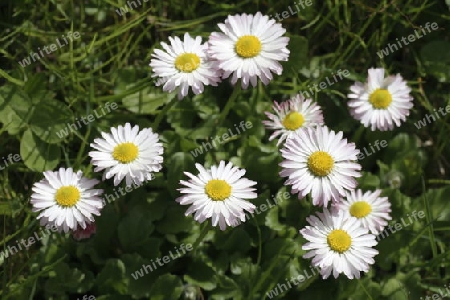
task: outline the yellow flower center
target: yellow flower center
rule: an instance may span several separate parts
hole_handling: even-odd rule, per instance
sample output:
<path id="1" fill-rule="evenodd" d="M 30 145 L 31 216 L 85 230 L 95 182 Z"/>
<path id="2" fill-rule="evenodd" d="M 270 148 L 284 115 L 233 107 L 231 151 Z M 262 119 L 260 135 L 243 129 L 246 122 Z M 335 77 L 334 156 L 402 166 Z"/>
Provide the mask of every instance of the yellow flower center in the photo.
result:
<path id="1" fill-rule="evenodd" d="M 369 97 L 369 101 L 375 109 L 385 109 L 389 106 L 392 101 L 392 96 L 388 90 L 384 89 L 376 89 Z"/>
<path id="2" fill-rule="evenodd" d="M 250 35 L 245 35 L 240 37 L 236 43 L 235 48 L 236 53 L 241 57 L 246 58 L 251 58 L 256 56 L 261 52 L 262 46 L 262 45 L 260 41 L 256 36 Z"/>
<path id="3" fill-rule="evenodd" d="M 350 214 L 355 217 L 358 218 L 362 218 L 368 215 L 372 210 L 371 206 L 365 201 L 359 201 L 354 203 L 353 203 L 350 208 Z"/>
<path id="4" fill-rule="evenodd" d="M 79 189 L 74 186 L 63 186 L 58 189 L 56 193 L 55 198 L 56 201 L 59 205 L 69 207 L 73 206 L 77 203 L 80 198 L 80 193 Z"/>
<path id="5" fill-rule="evenodd" d="M 327 242 L 331 249 L 337 252 L 342 253 L 346 251 L 350 248 L 351 244 L 351 237 L 346 231 L 339 229 L 331 231 L 331 232 L 327 237 Z"/>
<path id="6" fill-rule="evenodd" d="M 309 169 L 314 175 L 323 177 L 324 176 L 328 175 L 331 171 L 334 165 L 334 161 L 333 159 L 327 152 L 323 151 L 316 151 L 309 156 L 307 163 L 307 165 Z"/>
<path id="7" fill-rule="evenodd" d="M 208 182 L 205 187 L 205 191 L 206 193 L 209 197 L 210 198 L 215 201 L 222 201 L 228 198 L 231 194 L 231 187 L 226 181 L 222 180 L 213 179 Z"/>
<path id="8" fill-rule="evenodd" d="M 179 71 L 188 73 L 192 72 L 197 69 L 200 65 L 200 58 L 194 53 L 183 53 L 176 58 L 175 62 L 175 66 Z"/>
<path id="9" fill-rule="evenodd" d="M 292 112 L 287 115 L 286 116 L 282 122 L 283 125 L 286 129 L 294 131 L 302 126 L 304 122 L 304 118 L 303 115 L 297 112 Z"/>
<path id="10" fill-rule="evenodd" d="M 135 160 L 138 156 L 139 150 L 137 146 L 134 143 L 128 142 L 124 143 L 122 143 L 116 146 L 113 151 L 112 155 L 114 159 L 122 163 L 126 164 L 131 162 Z"/>

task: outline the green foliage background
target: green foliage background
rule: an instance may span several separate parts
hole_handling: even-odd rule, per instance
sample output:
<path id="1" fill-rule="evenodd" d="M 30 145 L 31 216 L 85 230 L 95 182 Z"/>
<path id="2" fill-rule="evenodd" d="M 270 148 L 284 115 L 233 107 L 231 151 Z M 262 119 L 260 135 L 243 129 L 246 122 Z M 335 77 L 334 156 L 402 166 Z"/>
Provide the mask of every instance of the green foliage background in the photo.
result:
<path id="1" fill-rule="evenodd" d="M 269 84 L 239 92 L 234 103 L 226 106 L 233 90 L 227 79 L 217 87 L 207 87 L 203 94 L 180 101 L 155 86 L 148 66 L 151 52 L 170 36 L 199 35 L 206 39 L 229 14 L 260 12 L 274 16 L 288 10 L 292 1 L 246 0 L 234 5 L 210 0 L 150 0 L 121 17 L 114 11 L 126 1 L 1 0 L 0 8 L 0 157 L 19 153 L 23 159 L 0 172 L 0 245 L 4 250 L 18 240 L 32 236 L 40 228 L 29 202 L 32 184 L 42 178 L 42 171 L 66 166 L 82 170 L 88 178 L 101 178 L 88 162 L 89 143 L 103 131 L 126 122 L 152 128 L 160 134 L 165 148 L 163 169 L 153 181 L 106 206 L 97 220 L 97 234 L 87 241 L 77 242 L 68 236 L 53 234 L 25 250 L 0 261 L 0 294 L 5 299 L 73 299 L 92 294 L 101 299 L 266 299 L 266 293 L 278 284 L 309 269 L 310 261 L 302 258 L 304 240 L 297 231 L 306 225 L 305 218 L 319 210 L 307 199 L 299 200 L 293 196 L 234 229 L 206 231 L 190 217 L 183 216 L 186 209 L 175 202 L 183 171 L 195 172 L 195 162 L 209 166 L 225 159 L 247 169 L 247 177 L 258 182 L 258 198 L 253 202 L 258 206 L 289 191 L 278 174 L 281 157 L 274 141 L 270 142 L 262 123 L 274 100 L 282 100 L 325 80 L 339 69 L 350 71 L 349 77 L 317 93 L 312 97 L 322 106 L 326 124 L 362 149 L 377 140 L 387 140 L 388 147 L 361 160 L 365 176 L 359 179 L 360 187 L 367 190 L 381 188 L 392 204 L 392 220 L 399 223 L 415 210 L 425 212 L 427 217 L 382 240 L 376 247 L 380 252 L 370 272 L 357 281 L 344 278 L 322 280 L 316 276 L 280 295 L 278 299 L 417 299 L 437 292 L 449 283 L 450 169 L 449 114 L 418 130 L 414 124 L 436 109 L 450 105 L 449 88 L 450 67 L 449 0 L 318 1 L 282 21 L 289 37 L 290 60 L 284 64 L 284 72 Z M 385 67 L 390 74 L 401 73 L 413 90 L 414 107 L 405 124 L 391 132 L 372 132 L 351 118 L 346 105 L 346 95 L 354 80 L 364 81 L 369 67 Z M 167 254 L 182 243 L 195 244 L 194 250 L 136 281 L 130 275 L 152 260 Z M 241 121 L 252 121 L 253 127 L 237 137 L 197 157 L 190 153 L 209 138 L 225 132 Z M 437 22 L 439 29 L 381 59 L 375 53 L 427 23 Z M 116 102 L 119 108 L 62 139 L 55 135 L 70 122 L 104 107 L 106 102 Z M 80 38 L 24 68 L 18 62 L 44 46 L 49 45 L 69 31 L 80 33 Z M 107 194 L 114 192 L 111 180 L 100 184 Z"/>

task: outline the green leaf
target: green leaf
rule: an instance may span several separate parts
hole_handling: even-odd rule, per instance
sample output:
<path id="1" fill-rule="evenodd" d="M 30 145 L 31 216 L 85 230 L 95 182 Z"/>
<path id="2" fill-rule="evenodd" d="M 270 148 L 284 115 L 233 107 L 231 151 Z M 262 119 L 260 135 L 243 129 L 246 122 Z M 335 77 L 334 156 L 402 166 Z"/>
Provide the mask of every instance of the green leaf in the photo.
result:
<path id="1" fill-rule="evenodd" d="M 210 139 L 212 136 L 214 132 L 215 126 L 218 120 L 211 118 L 204 122 L 200 123 L 198 127 L 193 129 L 191 135 L 190 133 L 189 137 L 195 140 L 200 138 L 199 144 L 205 143 L 211 143 Z M 210 149 L 209 146 L 208 149 Z"/>
<path id="2" fill-rule="evenodd" d="M 0 108 L 0 122 L 2 122 L 9 135 L 15 135 L 19 133 L 21 129 L 25 127 L 26 123 L 19 117 L 9 105 L 5 105 L 1 110 Z"/>
<path id="3" fill-rule="evenodd" d="M 127 215 L 120 223 L 118 227 L 118 234 L 119 240 L 125 250 L 132 251 L 144 243 L 146 239 L 148 239 L 150 235 L 154 230 L 154 226 L 144 213 L 134 210 L 134 212 Z"/>
<path id="4" fill-rule="evenodd" d="M 237 274 L 235 281 L 239 282 L 243 294 L 248 294 L 250 290 L 254 289 L 254 284 L 260 280 L 263 275 L 260 266 L 252 263 L 250 258 L 248 256 L 247 258 L 243 258 L 235 260 L 231 263 L 230 269 L 233 274 Z M 231 276 L 234 278 L 236 276 Z"/>
<path id="5" fill-rule="evenodd" d="M 0 122 L 2 122 L 7 130 L 9 134 L 13 135 L 19 133 L 22 128 L 26 126 L 31 115 L 31 100 L 23 90 L 11 85 L 7 85 L 0 88 Z"/>
<path id="6" fill-rule="evenodd" d="M 450 198 L 450 185 L 442 188 L 436 189 L 428 189 L 425 193 L 411 201 L 415 203 L 418 210 L 424 210 L 423 203 L 425 196 L 429 200 L 430 204 L 431 212 L 433 218 L 439 217 L 439 221 L 450 220 L 450 211 L 448 208 L 448 202 Z"/>
<path id="7" fill-rule="evenodd" d="M 284 72 L 282 73 L 287 73 L 287 75 L 291 75 L 295 76 L 302 67 L 307 62 L 308 58 L 308 39 L 302 36 L 292 35 L 287 46 L 290 51 L 289 57 L 288 61 L 282 63 L 283 68 Z"/>
<path id="8" fill-rule="evenodd" d="M 115 85 L 114 93 L 123 97 L 122 102 L 125 108 L 134 113 L 139 114 L 152 114 L 156 113 L 158 108 L 168 102 L 176 96 L 176 93 L 169 93 L 163 92 L 161 87 L 156 87 L 145 80 L 142 80 L 147 71 L 139 68 L 130 67 L 128 68 L 119 70 L 117 73 L 118 76 Z"/>
<path id="9" fill-rule="evenodd" d="M 383 156 L 390 161 L 394 161 L 398 158 L 402 157 L 407 153 L 418 148 L 420 141 L 416 136 L 404 133 L 400 133 L 390 140 L 388 144 L 386 154 Z"/>
<path id="10" fill-rule="evenodd" d="M 0 215 L 12 215 L 13 213 L 13 209 L 11 204 L 7 202 L 0 202 Z"/>
<path id="11" fill-rule="evenodd" d="M 151 213 L 147 216 L 151 221 L 160 220 L 166 215 L 166 211 L 168 207 L 171 202 L 167 200 L 171 198 L 171 197 L 169 193 L 165 190 L 163 192 L 159 192 L 157 196 L 156 195 L 156 199 L 147 205 L 148 209 Z"/>
<path id="12" fill-rule="evenodd" d="M 167 121 L 175 130 L 175 132 L 182 136 L 188 136 L 191 130 L 190 128 L 198 126 L 198 118 L 194 107 L 191 101 L 178 101 L 171 109 L 169 114 L 167 116 Z"/>
<path id="13" fill-rule="evenodd" d="M 71 111 L 68 106 L 55 100 L 52 93 L 43 93 L 42 99 L 35 107 L 32 115 L 29 121 L 30 127 L 35 135 L 39 137 L 42 140 L 48 143 L 58 143 L 70 133 L 69 123 L 74 119 Z"/>
<path id="14" fill-rule="evenodd" d="M 389 297 L 389 299 L 403 300 L 407 300 L 409 296 L 405 292 L 406 288 L 405 287 L 401 281 L 395 278 L 391 278 L 384 284 L 382 284 L 382 290 L 381 292 L 382 296 Z"/>
<path id="15" fill-rule="evenodd" d="M 88 277 L 76 268 L 70 267 L 66 263 L 61 263 L 56 265 L 50 273 L 50 278 L 46 281 L 45 285 L 45 289 L 48 294 L 55 293 L 62 295 L 64 295 L 68 292 L 84 292 L 88 290 L 92 285 L 92 281 L 94 278 L 93 274 L 89 272 L 89 276 Z M 86 283 L 86 278 L 88 280 Z"/>
<path id="16" fill-rule="evenodd" d="M 157 230 L 162 233 L 166 234 L 183 232 L 190 231 L 192 227 L 193 222 L 192 217 L 188 217 L 184 216 L 184 214 L 187 208 L 176 204 L 172 205 L 174 206 L 168 208 L 166 212 L 165 217 L 157 226 Z"/>
<path id="17" fill-rule="evenodd" d="M 377 283 L 369 280 L 365 280 L 361 279 L 361 285 L 363 285 L 365 289 L 365 290 L 360 287 L 360 285 L 356 284 L 355 283 L 356 288 L 351 291 L 348 291 L 349 296 L 348 299 L 351 300 L 367 299 L 367 292 L 370 296 L 371 294 L 372 299 L 380 299 L 381 295 L 381 289 L 380 284 Z M 345 290 L 341 293 L 343 294 L 346 292 Z M 390 298 L 393 299 L 397 299 L 395 298 Z"/>
<path id="18" fill-rule="evenodd" d="M 175 300 L 179 299 L 183 291 L 183 284 L 181 280 L 176 276 L 169 274 L 165 274 L 157 279 L 153 285 L 150 294 L 152 300 Z"/>
<path id="19" fill-rule="evenodd" d="M 188 172 L 193 172 L 194 168 L 193 168 L 195 163 L 191 153 L 177 152 L 171 157 L 167 163 L 169 167 L 167 177 L 167 182 L 169 189 L 170 194 L 174 197 L 179 197 L 180 195 L 177 189 L 180 188 L 180 179 L 187 179 L 183 172 L 187 171 Z"/>
<path id="20" fill-rule="evenodd" d="M 32 101 L 25 91 L 15 86 L 7 85 L 0 88 L 0 98 L 2 98 L 5 104 L 9 105 L 17 115 L 24 123 L 28 123 L 29 118 L 31 115 L 31 108 L 33 103 Z"/>
<path id="21" fill-rule="evenodd" d="M 119 259 L 109 259 L 103 269 L 101 270 L 96 279 L 96 285 L 98 289 L 101 294 L 114 293 L 125 294 L 127 289 L 127 285 L 125 280 L 125 266 L 123 262 Z"/>
<path id="22" fill-rule="evenodd" d="M 249 234 L 241 228 L 236 228 L 227 236 L 221 236 L 220 233 L 217 237 L 217 240 L 222 242 L 217 243 L 217 248 L 223 250 L 227 251 L 229 253 L 236 251 L 239 251 L 243 253 L 247 252 L 251 247 L 250 242 L 251 242 Z"/>
<path id="23" fill-rule="evenodd" d="M 216 275 L 213 269 L 201 261 L 195 261 L 189 265 L 189 269 L 187 273 L 184 277 L 184 280 L 189 283 L 199 286 L 204 289 L 209 291 L 214 289 L 217 285 L 217 280 Z"/>
<path id="24" fill-rule="evenodd" d="M 44 73 L 36 73 L 34 74 L 28 78 L 24 86 L 23 85 L 23 89 L 27 94 L 32 96 L 43 92 L 46 86 L 46 85 L 49 81 L 49 77 Z"/>
<path id="25" fill-rule="evenodd" d="M 276 231 L 280 231 L 285 229 L 287 227 L 279 223 L 279 219 L 278 214 L 279 209 L 278 207 L 274 207 L 268 212 L 265 221 L 265 225 L 272 229 Z"/>
<path id="26" fill-rule="evenodd" d="M 149 295 L 153 284 L 161 273 L 156 272 L 152 272 L 147 267 L 147 273 L 143 268 L 144 265 L 148 265 L 152 266 L 152 260 L 145 260 L 139 255 L 134 253 L 132 254 L 125 254 L 121 256 L 121 259 L 125 265 L 126 269 L 125 273 L 128 279 L 128 292 L 127 294 L 132 296 L 137 299 L 139 298 L 146 297 L 146 299 L 149 299 Z M 136 280 L 135 277 L 139 277 Z"/>
<path id="27" fill-rule="evenodd" d="M 220 114 L 220 109 L 216 101 L 211 101 L 210 97 L 215 95 L 214 94 L 207 90 L 205 92 L 194 96 L 193 99 L 192 103 L 196 110 L 197 110 L 198 114 L 201 119 L 206 120 L 211 119 L 211 116 Z"/>
<path id="28" fill-rule="evenodd" d="M 301 255 L 304 251 L 301 249 L 301 245 L 298 244 L 291 239 L 282 238 L 278 238 L 278 237 L 273 239 L 266 242 L 263 249 L 262 256 L 264 262 L 268 264 L 272 263 L 271 258 L 276 257 L 281 260 L 285 260 L 286 258 L 294 253 L 297 255 Z M 280 266 L 284 268 L 288 266 L 282 265 Z"/>
<path id="29" fill-rule="evenodd" d="M 421 56 L 424 62 L 424 66 L 429 73 L 433 75 L 441 82 L 446 82 L 450 80 L 450 42 L 442 40 L 436 40 L 429 43 L 422 47 L 421 52 Z"/>
<path id="30" fill-rule="evenodd" d="M 34 171 L 41 172 L 54 169 L 58 164 L 60 160 L 61 152 L 60 148 L 58 146 L 44 143 L 35 136 L 29 128 L 23 135 L 21 140 L 20 147 L 20 154 L 26 166 Z"/>
<path id="31" fill-rule="evenodd" d="M 263 152 L 270 150 L 270 146 L 261 148 L 254 146 L 250 146 L 254 143 L 254 139 L 244 140 L 244 144 L 242 148 L 242 152 L 241 159 L 245 162 L 247 171 L 246 175 L 250 178 L 259 182 L 266 182 L 271 184 L 275 184 L 282 180 L 279 176 L 274 177 L 273 174 L 279 170 L 279 164 L 281 161 L 281 155 L 277 152 L 267 153 Z"/>
<path id="32" fill-rule="evenodd" d="M 125 108 L 134 113 L 139 114 L 155 114 L 158 110 L 158 108 L 167 103 L 177 95 L 173 93 L 159 93 L 151 88 L 149 87 L 127 96 L 123 98 L 122 102 Z"/>
<path id="33" fill-rule="evenodd" d="M 240 287 L 239 286 L 234 280 L 224 275 L 218 274 L 216 275 L 217 279 L 217 288 L 212 291 L 211 295 L 211 299 L 241 299 L 243 298 Z"/>
<path id="34" fill-rule="evenodd" d="M 364 189 L 362 190 L 376 189 L 380 187 L 380 180 L 378 176 L 374 175 L 369 172 L 362 172 L 362 177 L 358 178 L 359 186 L 359 188 Z"/>

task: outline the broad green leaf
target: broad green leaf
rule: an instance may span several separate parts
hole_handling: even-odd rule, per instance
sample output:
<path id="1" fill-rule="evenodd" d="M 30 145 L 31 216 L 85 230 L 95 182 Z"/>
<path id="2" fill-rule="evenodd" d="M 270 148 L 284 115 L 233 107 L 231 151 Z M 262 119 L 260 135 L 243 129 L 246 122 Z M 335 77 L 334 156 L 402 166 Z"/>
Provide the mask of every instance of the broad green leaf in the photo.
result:
<path id="1" fill-rule="evenodd" d="M 10 203 L 6 202 L 0 202 L 0 215 L 11 215 L 13 214 L 13 210 Z"/>
<path id="2" fill-rule="evenodd" d="M 389 278 L 385 283 L 381 285 L 382 289 L 381 293 L 383 297 L 384 296 L 390 298 L 388 299 L 408 300 L 408 294 L 404 292 L 406 289 L 403 283 L 399 280 L 395 278 Z"/>
<path id="3" fill-rule="evenodd" d="M 134 253 L 130 254 L 128 253 L 121 256 L 121 260 L 124 264 L 126 269 L 125 274 L 126 278 L 124 281 L 128 282 L 128 298 L 131 296 L 135 297 L 136 299 L 144 297 L 147 299 L 149 299 L 150 292 L 153 284 L 161 274 L 158 269 L 151 271 L 149 267 L 144 270 L 144 266 L 152 266 L 156 262 L 149 259 L 147 260 L 142 259 L 142 257 Z"/>
<path id="4" fill-rule="evenodd" d="M 0 109 L 0 122 L 2 122 L 7 131 L 10 135 L 15 135 L 19 133 L 21 129 L 25 127 L 26 123 L 19 117 L 9 105 L 4 105 L 2 109 Z"/>
<path id="5" fill-rule="evenodd" d="M 156 197 L 156 199 L 147 205 L 148 209 L 151 213 L 147 216 L 151 221 L 160 220 L 166 215 L 166 211 L 171 203 L 172 202 L 166 200 L 171 198 L 170 194 L 166 191 L 162 192 L 160 192 Z"/>
<path id="6" fill-rule="evenodd" d="M 222 242 L 217 243 L 217 248 L 226 251 L 230 253 L 234 251 L 238 251 L 244 253 L 246 253 L 251 247 L 250 242 L 250 237 L 248 233 L 239 227 L 234 229 L 231 233 L 226 236 L 222 236 L 218 235 L 217 240 Z"/>
<path id="7" fill-rule="evenodd" d="M 169 190 L 173 198 L 181 196 L 180 195 L 177 189 L 180 188 L 180 179 L 184 179 L 187 180 L 187 176 L 183 172 L 193 172 L 194 168 L 193 168 L 195 163 L 193 156 L 189 153 L 177 152 L 168 160 L 167 165 L 171 167 L 168 169 L 167 178 L 167 182 Z"/>
<path id="8" fill-rule="evenodd" d="M 290 51 L 288 61 L 282 63 L 283 69 L 283 73 L 288 75 L 295 76 L 298 72 L 308 60 L 308 42 L 307 38 L 303 37 L 304 36 L 291 35 L 287 47 Z"/>
<path id="9" fill-rule="evenodd" d="M 420 53 L 427 71 L 433 75 L 441 82 L 448 82 L 450 78 L 450 42 L 442 40 L 435 40 L 423 46 Z"/>
<path id="10" fill-rule="evenodd" d="M 93 274 L 89 272 L 88 276 L 76 268 L 71 267 L 65 263 L 60 263 L 54 267 L 53 272 L 50 273 L 50 278 L 46 281 L 45 286 L 46 292 L 50 294 L 55 293 L 62 295 L 66 294 L 68 292 L 84 292 L 88 290 L 92 285 L 92 281 L 94 278 Z M 88 282 L 85 281 L 89 278 Z"/>
<path id="11" fill-rule="evenodd" d="M 171 299 L 175 300 L 179 299 L 183 290 L 183 284 L 179 277 L 169 274 L 165 274 L 157 279 L 153 285 L 150 294 L 152 300 L 171 300 Z"/>
<path id="12" fill-rule="evenodd" d="M 236 281 L 224 275 L 219 274 L 216 276 L 217 280 L 217 288 L 212 291 L 211 295 L 211 299 L 242 299 L 241 289 Z"/>
<path id="13" fill-rule="evenodd" d="M 97 276 L 95 283 L 97 287 L 99 292 L 102 294 L 112 293 L 125 294 L 127 289 L 127 284 L 125 280 L 124 280 L 126 276 L 125 271 L 125 266 L 121 259 L 112 258 L 107 261 L 106 264 Z"/>
<path id="14" fill-rule="evenodd" d="M 26 126 L 31 115 L 32 109 L 31 104 L 31 100 L 25 92 L 21 89 L 17 87 L 10 85 L 6 85 L 0 88 L 0 121 L 7 130 L 9 134 L 13 135 L 19 133 L 21 129 Z"/>
<path id="15" fill-rule="evenodd" d="M 170 124 L 177 134 L 185 137 L 189 136 L 189 135 L 192 130 L 191 128 L 195 128 L 199 126 L 198 121 L 200 120 L 197 116 L 195 109 L 191 101 L 184 99 L 183 101 L 179 101 L 170 109 L 170 113 L 167 116 L 166 121 Z"/>
<path id="16" fill-rule="evenodd" d="M 375 189 L 376 189 L 380 187 L 380 181 L 379 177 L 369 172 L 362 172 L 362 176 L 361 177 L 357 179 L 359 183 L 358 189 L 359 188 L 360 188 L 364 190 Z"/>
<path id="17" fill-rule="evenodd" d="M 191 230 L 193 221 L 192 217 L 186 217 L 184 214 L 188 206 L 184 207 L 177 204 L 170 207 L 166 211 L 164 219 L 158 223 L 157 228 L 158 231 L 165 234 L 185 232 Z"/>
<path id="18" fill-rule="evenodd" d="M 45 142 L 53 144 L 58 143 L 68 136 L 71 131 L 70 125 L 73 124 L 77 125 L 79 124 L 83 125 L 83 123 L 80 119 L 77 123 L 73 123 L 73 116 L 71 111 L 67 105 L 57 101 L 53 98 L 51 93 L 46 93 L 35 107 L 32 115 L 29 121 L 30 127 L 35 135 Z"/>
<path id="19" fill-rule="evenodd" d="M 24 90 L 18 87 L 10 85 L 7 85 L 0 88 L 0 96 L 3 100 L 3 105 L 9 105 L 12 109 L 17 115 L 24 123 L 28 123 L 28 121 L 31 115 L 32 110 L 31 110 L 33 102 Z"/>
<path id="20" fill-rule="evenodd" d="M 127 96 L 123 98 L 122 102 L 125 107 L 130 111 L 137 114 L 155 114 L 158 110 L 158 108 L 166 104 L 177 95 L 171 93 L 167 93 L 163 92 L 159 93 L 155 91 L 151 88 L 146 88 L 142 90 L 133 94 Z"/>
<path id="21" fill-rule="evenodd" d="M 287 227 L 286 226 L 279 223 L 279 219 L 278 214 L 279 208 L 277 207 L 273 207 L 268 213 L 265 220 L 265 224 L 270 228 L 276 231 L 280 231 L 285 229 Z"/>
<path id="22" fill-rule="evenodd" d="M 29 128 L 23 135 L 21 140 L 20 147 L 20 154 L 26 166 L 31 169 L 37 172 L 41 172 L 54 169 L 58 164 L 60 160 L 61 151 L 59 147 L 55 145 L 45 143 L 39 139 L 34 135 Z"/>
<path id="23" fill-rule="evenodd" d="M 217 279 L 214 270 L 201 261 L 194 261 L 188 266 L 188 270 L 186 275 L 184 275 L 184 280 L 189 283 L 195 285 L 199 286 L 204 289 L 209 291 L 214 289 L 217 285 Z"/>
<path id="24" fill-rule="evenodd" d="M 154 226 L 144 213 L 140 213 L 135 210 L 132 214 L 128 214 L 124 219 L 122 219 L 118 227 L 118 234 L 119 240 L 122 245 L 122 247 L 128 251 L 131 251 L 146 241 L 154 230 Z"/>

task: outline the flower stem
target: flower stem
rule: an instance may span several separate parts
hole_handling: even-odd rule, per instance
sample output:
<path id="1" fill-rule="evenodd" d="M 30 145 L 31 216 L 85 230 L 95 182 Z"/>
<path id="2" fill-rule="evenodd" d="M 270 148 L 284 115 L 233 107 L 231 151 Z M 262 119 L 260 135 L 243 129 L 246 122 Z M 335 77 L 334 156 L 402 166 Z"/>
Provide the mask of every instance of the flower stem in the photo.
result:
<path id="1" fill-rule="evenodd" d="M 364 286 L 361 282 L 361 280 L 357 280 L 359 284 L 367 295 L 368 297 L 368 299 L 372 300 L 372 298 Z"/>
<path id="2" fill-rule="evenodd" d="M 193 246 L 193 248 L 194 252 L 195 252 L 197 248 L 200 243 L 205 237 L 209 231 L 210 228 L 209 225 L 208 221 L 206 221 L 201 231 L 199 236 L 195 242 Z"/>
<path id="3" fill-rule="evenodd" d="M 216 129 L 217 128 L 221 126 L 225 118 L 228 114 L 236 99 L 238 95 L 241 90 L 241 87 L 240 82 L 238 82 L 235 87 L 232 94 L 229 99 L 221 113 L 218 120 Z"/>
<path id="4" fill-rule="evenodd" d="M 179 101 L 175 95 L 174 97 L 169 103 L 165 105 L 162 111 L 160 112 L 152 125 L 152 127 L 153 131 L 157 131 L 156 130 L 163 117 L 165 116 L 172 106 L 173 106 Z"/>

